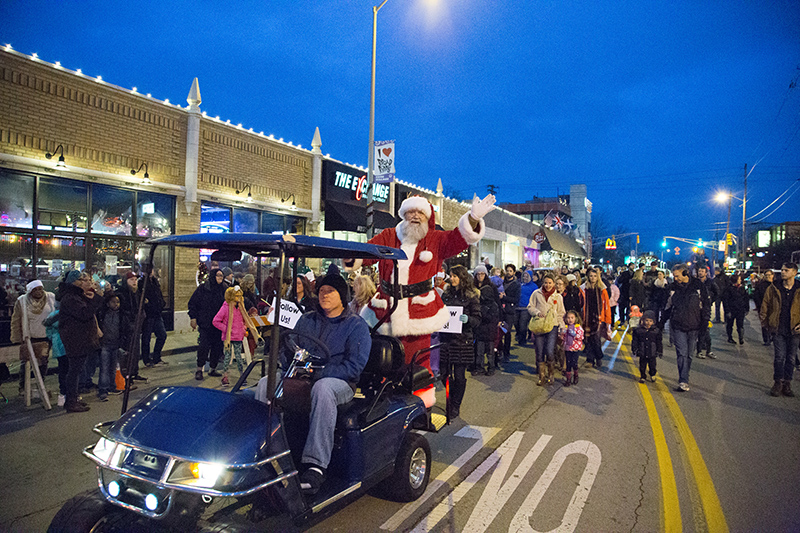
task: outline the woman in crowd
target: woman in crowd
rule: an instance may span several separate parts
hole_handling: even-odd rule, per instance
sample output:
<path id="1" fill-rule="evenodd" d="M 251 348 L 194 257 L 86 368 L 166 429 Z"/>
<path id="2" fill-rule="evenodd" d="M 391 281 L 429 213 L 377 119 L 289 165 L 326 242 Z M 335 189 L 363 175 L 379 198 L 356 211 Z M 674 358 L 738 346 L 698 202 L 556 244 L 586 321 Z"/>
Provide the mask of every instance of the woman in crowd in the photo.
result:
<path id="1" fill-rule="evenodd" d="M 488 377 L 495 373 L 495 365 L 494 348 L 498 330 L 501 306 L 499 294 L 496 288 L 489 278 L 485 266 L 480 265 L 474 269 L 475 284 L 480 293 L 480 301 L 481 321 L 475 332 L 475 357 L 474 364 L 469 370 L 474 375 L 485 373 Z M 484 370 L 484 358 L 487 362 L 487 366 Z"/>
<path id="2" fill-rule="evenodd" d="M 289 291 L 286 299 L 294 299 L 298 303 L 300 310 L 304 313 L 315 309 L 316 296 L 315 296 L 307 277 L 303 275 L 298 275 L 295 280 L 295 284 Z M 346 305 L 348 303 L 342 302 Z"/>
<path id="3" fill-rule="evenodd" d="M 582 321 L 584 330 L 584 340 L 587 366 L 591 364 L 595 368 L 600 368 L 603 356 L 602 347 L 602 332 L 608 330 L 611 321 L 610 306 L 605 284 L 601 280 L 597 270 L 590 268 L 587 272 L 587 280 L 582 287 L 586 300 Z"/>
<path id="4" fill-rule="evenodd" d="M 360 314 L 361 309 L 370 301 L 375 294 L 377 290 L 375 285 L 369 277 L 364 275 L 358 275 L 354 278 L 352 286 L 354 297 L 348 305 L 349 309 L 356 315 Z"/>
<path id="5" fill-rule="evenodd" d="M 517 312 L 516 329 L 517 327 L 517 344 L 520 346 L 526 346 L 530 335 L 528 328 L 530 317 L 527 307 L 533 292 L 538 289 L 538 285 L 533 281 L 533 272 L 529 270 L 525 270 L 522 274 L 522 279 L 521 292 Z"/>
<path id="6" fill-rule="evenodd" d="M 644 278 L 643 269 L 640 268 L 635 271 L 632 278 L 629 291 L 630 297 L 630 307 L 634 306 L 634 305 L 639 307 L 640 311 L 645 309 L 646 303 L 646 288 L 644 284 Z"/>
<path id="7" fill-rule="evenodd" d="M 216 370 L 223 352 L 223 342 L 218 331 L 213 324 L 213 319 L 225 300 L 225 291 L 227 287 L 224 280 L 224 273 L 218 269 L 212 269 L 205 283 L 197 288 L 190 299 L 188 305 L 188 313 L 191 320 L 191 326 L 193 330 L 199 328 L 199 336 L 197 354 L 197 368 L 194 379 L 202 380 L 204 364 L 208 361 L 210 366 L 209 376 L 218 377 L 222 375 Z"/>
<path id="8" fill-rule="evenodd" d="M 51 312 L 55 311 L 55 295 L 44 290 L 42 282 L 38 280 L 34 280 L 26 285 L 26 293 L 18 297 L 13 309 L 11 321 L 11 342 L 15 344 L 21 343 L 19 349 L 19 354 L 21 363 L 19 388 L 20 394 L 24 393 L 25 375 L 24 366 L 26 361 L 30 361 L 30 354 L 27 342 L 29 338 L 42 377 L 46 376 L 47 372 L 50 347 L 44 322 Z"/>
<path id="9" fill-rule="evenodd" d="M 250 309 L 257 308 L 258 300 L 258 296 L 256 288 L 255 276 L 251 274 L 247 274 L 243 276 L 240 284 L 243 294 L 245 309 L 249 311 Z"/>
<path id="10" fill-rule="evenodd" d="M 727 336 L 727 342 L 731 344 L 735 344 L 732 334 L 735 320 L 739 344 L 744 344 L 744 318 L 749 309 L 749 297 L 742 281 L 742 275 L 737 273 L 730 276 L 729 282 L 722 297 L 723 307 L 725 311 L 725 320 Z"/>
<path id="11" fill-rule="evenodd" d="M 559 328 L 564 326 L 564 319 L 565 311 L 562 295 L 557 293 L 554 275 L 549 273 L 544 275 L 541 287 L 532 293 L 528 306 L 528 310 L 532 318 L 546 318 L 549 312 L 554 312 L 555 318 L 555 324 L 549 331 L 542 333 L 533 333 L 539 377 L 538 386 L 547 383 L 552 383 L 554 370 L 554 359 L 556 338 Z"/>
<path id="12" fill-rule="evenodd" d="M 659 269 L 657 277 L 653 282 L 653 286 L 651 287 L 650 300 L 648 309 L 654 311 L 656 318 L 655 323 L 659 324 L 661 319 L 669 297 L 669 291 L 665 273 Z"/>
<path id="13" fill-rule="evenodd" d="M 480 300 L 480 293 L 474 286 L 473 279 L 465 267 L 458 265 L 451 268 L 449 285 L 441 297 L 446 306 L 460 306 L 464 310 L 459 319 L 462 323 L 462 333 L 441 333 L 440 370 L 444 381 L 451 377 L 448 412 L 450 419 L 460 416 L 460 408 L 466 388 L 466 368 L 474 361 L 473 332 L 481 323 Z"/>
<path id="14" fill-rule="evenodd" d="M 564 306 L 567 311 L 572 310 L 577 312 L 582 316 L 583 312 L 585 297 L 577 281 L 578 279 L 574 273 L 566 275 L 565 279 L 567 284 L 563 295 L 563 300 Z"/>

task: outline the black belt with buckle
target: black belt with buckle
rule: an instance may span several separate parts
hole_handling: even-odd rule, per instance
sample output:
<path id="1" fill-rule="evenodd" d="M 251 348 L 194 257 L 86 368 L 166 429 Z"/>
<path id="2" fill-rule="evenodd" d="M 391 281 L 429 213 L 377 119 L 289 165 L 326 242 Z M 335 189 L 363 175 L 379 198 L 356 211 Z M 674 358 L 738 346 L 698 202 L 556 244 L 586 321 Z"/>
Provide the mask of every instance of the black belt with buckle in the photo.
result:
<path id="1" fill-rule="evenodd" d="M 430 280 L 428 280 L 414 284 L 406 285 L 399 285 L 399 295 L 395 294 L 393 285 L 384 280 L 381 280 L 381 286 L 384 292 L 399 299 L 409 298 L 427 293 L 433 288 Z"/>

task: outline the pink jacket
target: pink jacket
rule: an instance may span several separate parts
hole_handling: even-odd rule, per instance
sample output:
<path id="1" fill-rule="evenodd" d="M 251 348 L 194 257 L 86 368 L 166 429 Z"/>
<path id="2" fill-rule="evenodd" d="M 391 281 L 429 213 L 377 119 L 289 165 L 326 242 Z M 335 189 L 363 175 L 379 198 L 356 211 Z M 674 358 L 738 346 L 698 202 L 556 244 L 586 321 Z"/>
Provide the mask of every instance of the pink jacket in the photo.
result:
<path id="1" fill-rule="evenodd" d="M 240 310 L 233 308 L 233 318 L 231 330 L 231 341 L 242 341 L 244 338 L 246 329 Z M 222 340 L 224 341 L 226 337 L 228 325 L 228 311 L 229 309 L 228 302 L 224 302 L 212 321 L 213 325 L 222 332 Z"/>

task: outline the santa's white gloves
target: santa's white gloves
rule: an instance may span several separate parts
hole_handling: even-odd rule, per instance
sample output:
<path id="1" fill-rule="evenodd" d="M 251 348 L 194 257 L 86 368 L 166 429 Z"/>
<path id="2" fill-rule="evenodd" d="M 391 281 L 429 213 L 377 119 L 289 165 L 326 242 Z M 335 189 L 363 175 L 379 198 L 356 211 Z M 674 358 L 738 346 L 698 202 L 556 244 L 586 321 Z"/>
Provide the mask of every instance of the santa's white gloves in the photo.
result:
<path id="1" fill-rule="evenodd" d="M 491 193 L 483 199 L 479 199 L 476 194 L 474 196 L 470 213 L 473 219 L 480 220 L 488 213 L 495 209 L 496 198 Z"/>

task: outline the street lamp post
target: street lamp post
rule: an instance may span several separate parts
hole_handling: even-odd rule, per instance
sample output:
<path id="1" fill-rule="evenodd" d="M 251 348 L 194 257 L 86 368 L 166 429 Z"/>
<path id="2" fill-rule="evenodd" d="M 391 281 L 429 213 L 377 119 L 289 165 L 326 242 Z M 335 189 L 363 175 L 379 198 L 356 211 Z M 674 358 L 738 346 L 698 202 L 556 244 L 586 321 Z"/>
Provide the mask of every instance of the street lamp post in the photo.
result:
<path id="1" fill-rule="evenodd" d="M 375 103 L 376 67 L 377 16 L 379 10 L 385 5 L 388 0 L 384 0 L 379 6 L 373 6 L 373 24 L 372 47 L 371 76 L 370 111 L 369 134 L 368 169 L 367 178 L 367 239 L 371 239 L 374 235 L 374 200 L 373 196 L 374 178 L 373 172 L 374 142 L 374 125 Z"/>

